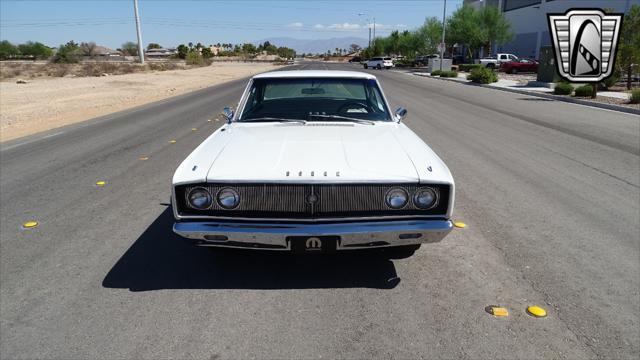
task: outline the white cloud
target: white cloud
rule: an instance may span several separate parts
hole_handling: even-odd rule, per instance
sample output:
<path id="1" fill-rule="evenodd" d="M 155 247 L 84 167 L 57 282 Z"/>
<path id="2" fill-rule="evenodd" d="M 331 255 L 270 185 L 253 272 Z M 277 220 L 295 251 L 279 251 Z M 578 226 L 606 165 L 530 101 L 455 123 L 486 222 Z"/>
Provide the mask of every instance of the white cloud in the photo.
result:
<path id="1" fill-rule="evenodd" d="M 407 28 L 407 25 L 403 24 L 390 25 L 388 24 L 382 24 L 376 23 L 375 26 L 376 30 L 397 30 Z M 369 28 L 373 28 L 373 24 L 369 24 Z"/>
<path id="2" fill-rule="evenodd" d="M 289 28 L 302 28 L 304 26 L 302 22 L 295 22 L 291 23 L 287 25 L 285 25 Z"/>
<path id="3" fill-rule="evenodd" d="M 324 25 L 320 24 L 315 24 L 314 28 L 317 29 L 324 29 Z"/>
<path id="4" fill-rule="evenodd" d="M 358 24 L 345 23 L 347 22 L 340 24 L 332 24 L 328 26 L 327 27 L 327 28 L 337 30 L 358 30 L 362 27 Z"/>

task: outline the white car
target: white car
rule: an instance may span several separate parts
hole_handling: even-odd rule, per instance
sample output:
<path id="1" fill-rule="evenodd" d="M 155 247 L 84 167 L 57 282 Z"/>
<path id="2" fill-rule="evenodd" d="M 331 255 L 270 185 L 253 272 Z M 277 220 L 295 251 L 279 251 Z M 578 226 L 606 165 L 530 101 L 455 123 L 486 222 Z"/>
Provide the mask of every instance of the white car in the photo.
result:
<path id="1" fill-rule="evenodd" d="M 225 107 L 228 122 L 206 139 L 178 167 L 173 177 L 172 202 L 175 219 L 174 232 L 202 246 L 306 252 L 325 252 L 382 247 L 398 247 L 412 254 L 421 244 L 440 241 L 453 229 L 451 220 L 455 194 L 453 177 L 442 160 L 415 134 L 402 121 L 407 112 L 402 107 L 392 113 L 376 78 L 368 73 L 341 71 L 298 71 L 270 72 L 254 76 L 250 81 L 235 112 Z"/>
<path id="2" fill-rule="evenodd" d="M 382 68 L 386 69 L 390 69 L 395 66 L 394 65 L 392 59 L 389 57 L 375 57 L 368 60 L 363 64 L 365 70 L 366 69 L 371 68 L 382 69 Z"/>
<path id="3" fill-rule="evenodd" d="M 500 53 L 495 56 L 489 56 L 476 61 L 476 62 L 485 66 L 488 68 L 494 69 L 499 68 L 502 63 L 507 62 L 513 61 L 517 61 L 520 59 L 516 55 L 504 53 Z"/>

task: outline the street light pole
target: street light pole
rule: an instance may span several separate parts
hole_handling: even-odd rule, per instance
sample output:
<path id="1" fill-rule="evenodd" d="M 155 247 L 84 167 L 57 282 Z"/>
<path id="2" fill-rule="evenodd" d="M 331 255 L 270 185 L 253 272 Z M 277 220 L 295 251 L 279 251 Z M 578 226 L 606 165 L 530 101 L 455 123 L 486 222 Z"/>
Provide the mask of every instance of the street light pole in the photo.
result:
<path id="1" fill-rule="evenodd" d="M 445 43 L 445 29 L 446 23 L 445 25 L 446 13 L 446 0 L 444 0 L 443 20 L 442 21 L 442 39 L 440 49 L 440 71 L 442 71 L 443 67 L 443 58 Z"/>
<path id="2" fill-rule="evenodd" d="M 137 35 L 138 49 L 139 57 L 141 65 L 142 64 L 144 64 L 144 55 L 142 42 L 140 24 L 139 16 L 138 11 L 138 1 L 134 0 L 134 11 L 136 26 Z"/>
<path id="3" fill-rule="evenodd" d="M 366 18 L 368 31 L 368 48 L 371 48 L 371 24 L 370 19 L 368 16 L 368 14 L 364 13 L 358 13 L 358 16 L 367 16 Z"/>

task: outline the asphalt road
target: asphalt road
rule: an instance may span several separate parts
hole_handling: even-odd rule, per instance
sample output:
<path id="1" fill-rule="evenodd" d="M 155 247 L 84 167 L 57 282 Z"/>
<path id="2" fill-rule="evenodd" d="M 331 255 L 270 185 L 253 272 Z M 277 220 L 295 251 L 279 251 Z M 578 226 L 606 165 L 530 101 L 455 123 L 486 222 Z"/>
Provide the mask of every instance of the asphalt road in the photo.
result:
<path id="1" fill-rule="evenodd" d="M 371 253 L 333 257 L 297 257 L 245 252 L 214 256 L 204 249 L 192 247 L 171 233 L 172 215 L 168 206 L 171 176 L 182 159 L 222 123 L 213 119 L 225 105 L 235 106 L 246 80 L 236 81 L 105 117 L 0 145 L 0 357 L 4 359 L 51 358 L 584 358 L 638 358 L 640 348 L 640 117 L 390 71 L 370 71 L 378 76 L 393 106 L 405 106 L 409 112 L 406 123 L 444 159 L 455 177 L 457 188 L 455 217 L 470 226 L 456 230 L 441 243 L 422 247 L 413 257 L 398 260 Z M 511 313 L 505 318 L 494 318 L 483 309 L 494 304 L 506 306 Z M 547 318 L 533 318 L 525 313 L 526 305 L 539 304 L 548 310 Z M 359 69 L 354 65 L 304 64 L 296 68 Z M 40 222 L 37 228 L 22 231 L 21 224 L 31 218 Z M 97 180 L 107 181 L 103 188 L 94 185 Z"/>

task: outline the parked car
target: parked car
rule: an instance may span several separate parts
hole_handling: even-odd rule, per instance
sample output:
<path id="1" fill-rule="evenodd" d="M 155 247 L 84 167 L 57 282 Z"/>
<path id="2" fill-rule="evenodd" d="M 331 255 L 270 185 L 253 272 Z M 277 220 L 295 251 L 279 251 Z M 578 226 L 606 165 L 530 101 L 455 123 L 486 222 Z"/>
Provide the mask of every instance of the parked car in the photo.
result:
<path id="1" fill-rule="evenodd" d="M 534 60 L 530 59 L 519 59 L 515 61 L 510 61 L 500 63 L 500 69 L 508 73 L 515 74 L 521 72 L 532 72 L 537 73 L 538 69 L 538 62 Z"/>
<path id="2" fill-rule="evenodd" d="M 362 60 L 363 59 L 359 56 L 355 56 L 347 61 L 350 63 L 360 63 Z"/>
<path id="3" fill-rule="evenodd" d="M 516 55 L 504 53 L 500 53 L 495 56 L 489 56 L 476 61 L 476 62 L 484 65 L 488 68 L 494 69 L 495 68 L 499 68 L 502 62 L 515 61 L 519 59 Z"/>
<path id="4" fill-rule="evenodd" d="M 453 178 L 445 163 L 414 133 L 402 121 L 408 112 L 400 107 L 392 114 L 375 75 L 360 72 L 299 70 L 270 72 L 256 75 L 250 81 L 235 112 L 226 107 L 224 113 L 228 121 L 186 157 L 173 176 L 172 203 L 175 220 L 173 231 L 200 246 L 320 253 L 348 250 L 391 247 L 409 255 L 422 244 L 440 241 L 453 229 L 451 220 L 455 194 Z"/>
<path id="5" fill-rule="evenodd" d="M 369 67 L 379 69 L 383 69 L 381 68 L 388 69 L 394 67 L 394 65 L 391 58 L 389 57 L 375 57 L 368 60 L 364 63 L 364 69 L 368 69 Z"/>
<path id="6" fill-rule="evenodd" d="M 428 64 L 428 60 L 432 58 L 438 58 L 441 56 L 438 54 L 433 54 L 429 55 L 425 55 L 417 56 L 414 61 L 414 66 L 425 66 Z"/>

